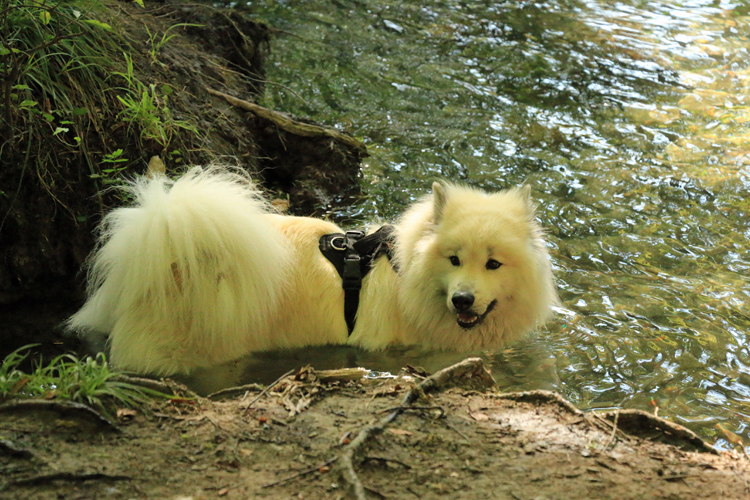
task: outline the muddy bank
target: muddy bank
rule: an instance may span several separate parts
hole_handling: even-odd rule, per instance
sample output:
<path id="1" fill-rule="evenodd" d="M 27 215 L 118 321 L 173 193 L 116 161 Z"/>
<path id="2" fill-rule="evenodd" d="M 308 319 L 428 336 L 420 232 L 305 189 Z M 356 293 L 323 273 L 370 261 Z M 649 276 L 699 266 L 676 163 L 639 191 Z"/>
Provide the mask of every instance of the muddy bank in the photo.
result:
<path id="1" fill-rule="evenodd" d="M 3 439 L 0 443 L 3 498 L 215 498 L 475 498 L 528 499 L 604 498 L 723 499 L 748 498 L 749 461 L 732 454 L 717 452 L 686 429 L 642 413 L 583 414 L 553 392 L 499 393 L 482 365 L 468 360 L 458 371 L 455 366 L 426 379 L 411 369 L 395 379 L 366 379 L 352 371 L 318 372 L 308 368 L 287 376 L 271 387 L 251 386 L 210 399 L 178 397 L 133 410 L 120 410 L 111 424 L 78 409 L 1 410 Z"/>
<path id="2" fill-rule="evenodd" d="M 104 1 L 85 11 L 86 21 L 105 23 L 112 29 L 89 32 L 91 25 L 79 23 L 67 4 L 54 11 L 47 29 L 56 33 L 75 28 L 64 54 L 54 45 L 37 53 L 56 52 L 55 65 L 68 64 L 69 69 L 52 71 L 40 85 L 31 75 L 22 76 L 15 83 L 28 86 L 25 98 L 43 110 L 39 113 L 25 112 L 15 104 L 11 113 L 0 113 L 0 130 L 4 144 L 0 151 L 0 240 L 0 324 L 11 326 L 0 330 L 0 356 L 30 342 L 43 342 L 51 354 L 78 347 L 73 339 L 65 339 L 53 328 L 81 303 L 83 278 L 79 270 L 93 246 L 93 229 L 105 211 L 125 201 L 109 188 L 120 179 L 142 174 L 150 158 L 158 155 L 171 173 L 191 164 L 230 163 L 252 172 L 273 198 L 280 198 L 290 213 L 301 215 L 321 214 L 359 194 L 358 181 L 360 160 L 367 154 L 363 144 L 339 132 L 303 134 L 281 122 L 310 126 L 306 121 L 270 110 L 260 113 L 229 102 L 217 91 L 249 103 L 259 101 L 266 86 L 265 63 L 272 53 L 273 29 L 241 12 L 181 1 L 147 2 L 145 10 L 133 2 Z M 130 114 L 142 99 L 152 101 L 155 107 L 145 114 Z M 97 65 L 78 68 L 77 64 L 96 57 Z M 54 97 L 63 88 L 65 99 Z M 10 29 L 4 22 L 0 29 Z"/>

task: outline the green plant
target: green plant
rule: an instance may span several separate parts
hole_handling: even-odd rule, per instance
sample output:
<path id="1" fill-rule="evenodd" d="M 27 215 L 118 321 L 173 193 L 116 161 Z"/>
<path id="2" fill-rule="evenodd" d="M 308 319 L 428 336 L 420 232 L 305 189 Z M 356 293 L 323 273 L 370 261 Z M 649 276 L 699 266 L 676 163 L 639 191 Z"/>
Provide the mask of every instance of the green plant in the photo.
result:
<path id="1" fill-rule="evenodd" d="M 148 396 L 169 397 L 170 396 L 120 380 L 120 373 L 110 370 L 104 354 L 100 353 L 94 358 L 79 359 L 71 354 L 58 355 L 47 364 L 38 363 L 30 373 L 25 373 L 17 367 L 29 356 L 29 350 L 35 345 L 27 345 L 8 355 L 0 365 L 0 398 L 22 397 L 33 398 L 57 398 L 75 401 L 102 408 L 108 399 L 129 406 L 146 400 Z"/>
<path id="2" fill-rule="evenodd" d="M 127 158 L 122 157 L 123 153 L 123 149 L 118 149 L 113 152 L 102 156 L 101 163 L 110 166 L 107 168 L 101 168 L 101 173 L 97 174 L 90 174 L 90 177 L 94 179 L 100 179 L 103 185 L 111 185 L 120 183 L 120 177 L 127 169 L 127 164 L 123 165 L 120 164 L 129 162 Z"/>
<path id="3" fill-rule="evenodd" d="M 86 8 L 83 2 L 49 2 L 45 0 L 0 0 L 0 79 L 2 83 L 0 94 L 3 108 L 2 117 L 5 131 L 10 135 L 20 115 L 40 116 L 50 123 L 54 120 L 52 104 L 62 114 L 81 113 L 82 103 L 72 101 L 68 95 L 78 95 L 71 91 L 70 85 L 93 84 L 93 93 L 100 89 L 104 81 L 100 74 L 102 64 L 101 47 L 102 43 L 101 32 L 112 30 L 108 24 L 94 19 L 86 19 Z M 70 79 L 71 73 L 76 73 L 79 79 Z M 96 2 L 88 2 L 93 7 Z"/>
<path id="4" fill-rule="evenodd" d="M 150 53 L 152 64 L 155 62 L 159 62 L 157 56 L 164 45 L 177 35 L 175 34 L 169 34 L 171 30 L 181 27 L 202 27 L 203 25 L 187 23 L 178 23 L 168 28 L 159 40 L 157 40 L 157 35 L 151 33 L 147 25 L 145 28 L 149 36 Z"/>
<path id="5" fill-rule="evenodd" d="M 186 121 L 175 120 L 168 105 L 168 99 L 174 90 L 168 85 L 162 85 L 158 90 L 156 84 L 145 85 L 134 77 L 132 57 L 125 54 L 127 73 L 118 72 L 114 74 L 123 78 L 128 85 L 124 96 L 118 95 L 117 98 L 123 107 L 117 117 L 128 124 L 137 124 L 140 129 L 140 137 L 152 140 L 156 142 L 166 149 L 170 143 L 177 128 L 187 130 L 197 134 L 197 129 L 193 125 Z"/>

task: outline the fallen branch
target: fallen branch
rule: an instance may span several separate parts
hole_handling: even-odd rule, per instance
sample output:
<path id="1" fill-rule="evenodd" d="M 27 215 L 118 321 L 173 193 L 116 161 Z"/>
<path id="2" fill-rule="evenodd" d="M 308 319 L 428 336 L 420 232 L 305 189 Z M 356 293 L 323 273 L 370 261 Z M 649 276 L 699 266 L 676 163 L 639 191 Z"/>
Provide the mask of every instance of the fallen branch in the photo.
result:
<path id="1" fill-rule="evenodd" d="M 401 404 L 379 422 L 364 428 L 347 446 L 339 457 L 340 471 L 342 479 L 357 500 L 366 500 L 366 489 L 358 477 L 354 469 L 355 462 L 361 462 L 365 447 L 369 440 L 383 432 L 387 425 L 394 421 L 402 413 L 413 408 L 414 402 L 427 393 L 443 389 L 452 385 L 468 385 L 475 389 L 482 387 L 486 389 L 495 385 L 495 381 L 486 369 L 481 358 L 469 358 L 459 363 L 439 371 L 408 391 Z"/>
<path id="2" fill-rule="evenodd" d="M 205 89 L 211 94 L 217 96 L 222 97 L 231 105 L 251 112 L 264 119 L 271 121 L 280 128 L 295 135 L 307 137 L 329 137 L 362 152 L 366 150 L 364 143 L 349 135 L 344 134 L 332 129 L 296 121 L 281 113 L 263 107 L 251 102 L 239 99 L 230 95 L 209 88 Z"/>

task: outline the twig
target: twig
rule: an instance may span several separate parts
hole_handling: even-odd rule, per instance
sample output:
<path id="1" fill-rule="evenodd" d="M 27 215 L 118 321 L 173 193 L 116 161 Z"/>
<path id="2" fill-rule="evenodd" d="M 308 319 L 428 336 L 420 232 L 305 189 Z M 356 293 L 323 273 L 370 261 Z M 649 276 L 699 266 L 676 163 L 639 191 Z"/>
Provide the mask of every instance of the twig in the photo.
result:
<path id="1" fill-rule="evenodd" d="M 619 409 L 617 409 L 614 418 L 612 429 L 612 431 L 609 437 L 609 438 L 605 444 L 602 449 L 602 452 L 606 452 L 606 451 L 610 444 L 612 442 L 617 431 L 617 427 L 619 415 Z"/>
<path id="2" fill-rule="evenodd" d="M 245 411 L 248 409 L 263 396 L 272 388 L 278 384 L 282 380 L 296 371 L 293 369 L 284 374 L 266 387 L 266 388 L 262 390 L 260 394 L 244 407 Z"/>
<path id="3" fill-rule="evenodd" d="M 263 485 L 262 488 L 267 488 L 275 486 L 282 483 L 290 481 L 299 477 L 301 477 L 320 470 L 322 468 L 332 464 L 338 460 L 338 456 L 334 458 L 329 460 L 322 464 L 302 471 L 296 474 L 280 480 L 270 483 Z"/>
<path id="4" fill-rule="evenodd" d="M 446 420 L 445 424 L 447 427 L 455 432 L 460 436 L 468 443 L 470 443 L 470 442 L 469 438 L 455 427 L 448 422 Z"/>
<path id="5" fill-rule="evenodd" d="M 370 460 L 374 461 L 395 463 L 402 466 L 406 469 L 413 469 L 410 465 L 395 459 L 385 457 L 371 456 L 367 456 L 362 460 L 366 461 Z"/>
<path id="6" fill-rule="evenodd" d="M 441 414 L 436 418 L 444 418 L 446 411 L 440 406 L 415 406 L 403 407 L 399 406 L 397 407 L 393 407 L 378 411 L 381 413 L 386 413 L 391 411 L 398 410 L 401 412 L 410 411 L 416 411 L 439 410 Z"/>
<path id="7" fill-rule="evenodd" d="M 216 400 L 222 398 L 233 397 L 239 394 L 244 394 L 252 390 L 255 391 L 261 391 L 265 390 L 263 385 L 255 383 L 244 385 L 241 386 L 226 388 L 216 392 L 208 395 L 207 398 L 212 400 Z"/>

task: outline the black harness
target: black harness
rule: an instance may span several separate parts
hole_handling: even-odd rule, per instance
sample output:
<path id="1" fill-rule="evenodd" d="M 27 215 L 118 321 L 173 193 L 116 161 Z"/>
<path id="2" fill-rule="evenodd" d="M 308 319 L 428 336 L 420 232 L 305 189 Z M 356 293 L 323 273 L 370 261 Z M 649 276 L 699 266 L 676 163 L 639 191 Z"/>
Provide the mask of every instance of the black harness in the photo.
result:
<path id="1" fill-rule="evenodd" d="M 330 234 L 322 236 L 319 241 L 319 248 L 322 253 L 334 266 L 342 279 L 342 285 L 345 296 L 345 318 L 350 336 L 354 328 L 356 315 L 359 303 L 359 294 L 362 284 L 362 279 L 370 270 L 379 256 L 385 254 L 392 263 L 394 235 L 395 228 L 391 225 L 385 225 L 375 232 L 366 236 L 364 232 L 358 230 L 348 231 L 344 234 L 340 233 Z"/>

